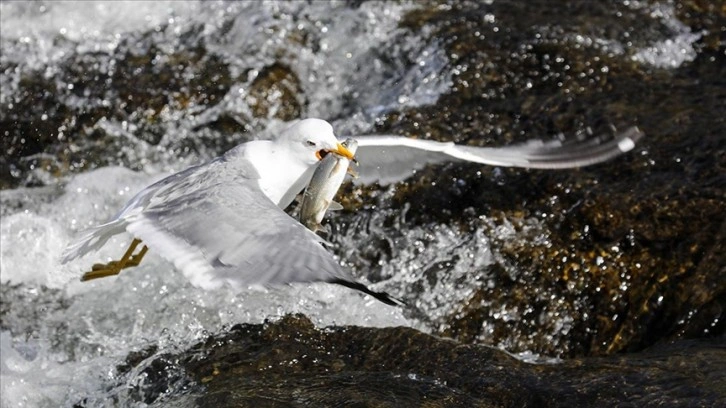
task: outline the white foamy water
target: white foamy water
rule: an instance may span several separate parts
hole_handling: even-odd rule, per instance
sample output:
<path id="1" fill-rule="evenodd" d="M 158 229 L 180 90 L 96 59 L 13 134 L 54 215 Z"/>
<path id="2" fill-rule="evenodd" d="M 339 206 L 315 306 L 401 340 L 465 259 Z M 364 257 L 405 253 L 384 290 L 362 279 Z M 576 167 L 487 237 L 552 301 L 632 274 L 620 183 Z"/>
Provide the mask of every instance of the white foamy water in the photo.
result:
<path id="1" fill-rule="evenodd" d="M 193 287 L 169 264 L 151 251 L 140 266 L 123 272 L 120 276 L 81 284 L 78 279 L 93 263 L 119 259 L 132 237 L 125 234 L 112 238 L 100 251 L 64 266 L 58 261 L 63 250 L 81 230 L 105 221 L 139 190 L 161 177 L 194 161 L 164 150 L 166 141 L 195 136 L 194 127 L 222 113 L 251 118 L 250 109 L 243 96 L 258 72 L 275 61 L 289 65 L 299 78 L 308 101 L 305 116 L 345 117 L 347 130 L 370 127 L 370 116 L 390 109 L 432 103 L 451 85 L 447 59 L 436 43 L 429 43 L 397 28 L 402 14 L 416 4 L 364 4 L 354 9 L 342 3 L 200 2 L 4 2 L 0 4 L 2 60 L 19 68 L 4 73 L 0 85 L 5 102 L 12 101 L 24 70 L 41 70 L 51 79 L 70 54 L 91 52 L 111 55 L 122 40 L 153 29 L 164 41 L 158 47 L 180 47 L 180 35 L 198 26 L 208 51 L 227 61 L 233 73 L 248 72 L 246 79 L 232 87 L 221 103 L 205 110 L 193 106 L 185 110 L 163 112 L 161 117 L 170 130 L 158 146 L 151 146 L 138 137 L 136 123 L 103 118 L 95 125 L 114 137 L 129 141 L 123 153 L 145 171 L 135 172 L 119 167 L 100 168 L 42 188 L 24 188 L 0 192 L 2 207 L 0 257 L 5 312 L 0 340 L 2 407 L 70 406 L 81 401 L 87 406 L 134 405 L 127 389 L 144 379 L 136 375 L 121 379 L 115 367 L 132 351 L 158 345 L 159 353 L 180 349 L 236 323 L 257 323 L 292 313 L 305 313 L 316 325 L 422 326 L 404 316 L 402 311 L 346 288 L 327 284 L 293 285 L 235 293 L 228 289 L 209 292 Z M 281 124 L 274 120 L 257 120 L 262 137 L 270 137 Z M 341 95 L 357 99 L 354 105 L 342 103 Z M 401 44 L 393 52 L 384 45 L 393 41 Z M 65 100 L 71 107 L 84 100 Z M 355 35 L 367 41 L 350 41 Z M 48 174 L 38 178 L 52 181 Z"/>
<path id="2" fill-rule="evenodd" d="M 702 37 L 703 33 L 699 32 L 692 32 L 691 28 L 676 18 L 673 4 L 656 4 L 651 7 L 650 17 L 661 21 L 671 32 L 673 36 L 658 41 L 648 46 L 642 48 L 632 55 L 632 59 L 641 63 L 648 64 L 658 68 L 678 68 L 684 63 L 692 61 L 696 58 L 697 52 L 695 47 L 698 40 Z"/>
<path id="3" fill-rule="evenodd" d="M 643 17 L 660 22 L 666 29 L 666 37 L 645 43 L 634 39 L 630 41 L 620 41 L 616 39 L 599 37 L 583 34 L 569 34 L 564 37 L 572 42 L 587 47 L 595 47 L 605 54 L 625 56 L 643 65 L 666 69 L 675 69 L 695 59 L 697 54 L 696 43 L 702 36 L 703 32 L 694 32 L 675 15 L 674 5 L 670 3 L 657 3 L 649 5 L 641 2 L 634 1 L 628 3 L 631 8 L 641 11 Z M 630 33 L 625 33 L 627 37 L 636 37 Z"/>
<path id="4" fill-rule="evenodd" d="M 128 352 L 155 344 L 165 351 L 201 340 L 206 335 L 237 323 L 258 323 L 290 313 L 304 313 L 319 326 L 351 324 L 369 326 L 418 326 L 402 315 L 402 309 L 389 306 L 340 286 L 323 284 L 294 285 L 237 293 L 225 288 L 211 292 L 192 287 L 181 274 L 152 251 L 139 267 L 126 270 L 118 277 L 83 283 L 77 279 L 93 263 L 118 258 L 133 237 L 126 234 L 112 238 L 100 251 L 66 265 L 58 263 L 62 251 L 79 229 L 97 223 L 112 214 L 131 194 L 160 176 L 132 172 L 122 168 L 103 168 L 73 178 L 56 199 L 43 203 L 32 190 L 1 192 L 3 204 L 21 202 L 24 210 L 3 216 L 0 222 L 1 234 L 2 285 L 23 284 L 23 290 L 7 291 L 5 300 L 12 309 L 4 318 L 3 325 L 11 329 L 2 333 L 2 366 L 3 406 L 51 406 L 60 400 L 70 404 L 82 398 L 101 398 L 96 392 L 118 381 L 113 367 L 123 361 Z M 20 296 L 27 291 L 40 291 L 44 287 L 57 290 L 49 306 L 26 304 Z"/>

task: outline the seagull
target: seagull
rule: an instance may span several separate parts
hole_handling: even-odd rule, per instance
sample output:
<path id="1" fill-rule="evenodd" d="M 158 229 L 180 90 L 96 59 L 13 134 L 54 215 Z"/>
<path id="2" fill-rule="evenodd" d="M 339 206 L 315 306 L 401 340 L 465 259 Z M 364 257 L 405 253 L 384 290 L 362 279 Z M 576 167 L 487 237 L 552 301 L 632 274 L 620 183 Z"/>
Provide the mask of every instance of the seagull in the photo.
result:
<path id="1" fill-rule="evenodd" d="M 255 140 L 238 145 L 221 156 L 171 175 L 143 189 L 107 222 L 91 229 L 66 249 L 61 263 L 67 263 L 101 247 L 113 236 L 127 231 L 135 238 L 120 260 L 96 265 L 80 279 L 87 280 L 116 275 L 123 269 L 138 265 L 149 248 L 171 263 L 196 286 L 212 291 L 226 285 L 238 291 L 253 285 L 271 285 L 318 281 L 338 284 L 361 291 L 387 304 L 400 305 L 401 301 L 384 292 L 372 291 L 343 268 L 323 245 L 325 241 L 283 211 L 308 184 L 320 160 L 327 154 L 337 154 L 360 163 L 358 181 L 367 183 L 375 181 L 384 184 L 398 180 L 427 164 L 455 160 L 500 166 L 553 169 L 578 167 L 602 162 L 632 149 L 642 134 L 635 126 L 605 142 L 595 139 L 567 144 L 535 141 L 520 145 L 494 148 L 474 147 L 388 135 L 356 136 L 358 147 L 356 157 L 338 141 L 330 124 L 322 119 L 310 118 L 294 122 L 273 140 Z M 136 254 L 135 249 L 143 243 L 142 249 Z"/>

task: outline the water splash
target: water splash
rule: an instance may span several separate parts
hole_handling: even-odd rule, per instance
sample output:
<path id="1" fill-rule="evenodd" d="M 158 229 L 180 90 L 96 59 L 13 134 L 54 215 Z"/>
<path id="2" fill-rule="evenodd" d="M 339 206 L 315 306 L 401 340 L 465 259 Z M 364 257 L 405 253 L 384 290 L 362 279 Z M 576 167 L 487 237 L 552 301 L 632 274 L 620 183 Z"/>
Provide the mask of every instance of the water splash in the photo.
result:
<path id="1" fill-rule="evenodd" d="M 62 189 L 52 184 L 42 189 L 22 189 L 0 191 L 3 308 L 2 333 L 2 406 L 46 406 L 83 404 L 138 404 L 131 391 L 143 381 L 141 372 L 125 373 L 118 369 L 130 352 L 154 348 L 157 354 L 195 342 L 236 322 L 257 323 L 289 313 L 304 313 L 319 325 L 417 326 L 399 311 L 335 285 L 300 285 L 247 292 L 241 295 L 225 290 L 209 293 L 190 286 L 170 265 L 151 253 L 141 266 L 116 278 L 84 284 L 77 281 L 79 274 L 93 263 L 117 258 L 131 237 L 115 236 L 98 253 L 66 266 L 58 263 L 62 250 L 79 231 L 106 220 L 136 192 L 171 171 L 188 165 L 201 157 L 180 158 L 179 145 L 205 138 L 204 124 L 222 115 L 242 118 L 264 137 L 271 137 L 283 122 L 272 117 L 255 119 L 245 95 L 259 72 L 276 61 L 290 66 L 299 79 L 307 103 L 304 115 L 334 118 L 359 115 L 358 125 L 370 126 L 369 113 L 435 101 L 449 86 L 447 61 L 435 43 L 397 29 L 401 14 L 416 5 L 411 3 L 349 7 L 344 3 L 314 3 L 308 8 L 301 2 L 181 3 L 172 8 L 166 3 L 2 3 L 2 65 L 16 67 L 2 74 L 2 103 L 14 104 L 24 72 L 40 70 L 60 91 L 59 103 L 78 109 L 116 105 L 108 96 L 97 99 L 88 98 L 63 75 L 63 66 L 71 55 L 93 55 L 93 67 L 101 76 L 117 70 L 121 42 L 133 53 L 143 54 L 150 45 L 169 52 L 201 42 L 188 37 L 202 37 L 208 54 L 215 54 L 229 64 L 232 75 L 239 78 L 217 104 L 180 106 L 158 113 L 163 135 L 152 144 L 144 111 L 120 117 L 103 116 L 92 126 L 113 139 L 120 162 L 143 171 L 135 172 L 119 167 L 105 167 L 68 178 Z M 203 159 L 219 152 L 201 148 L 197 152 Z M 354 35 L 364 35 L 369 41 L 347 41 Z M 376 89 L 396 87 L 396 91 L 381 95 Z M 57 137 L 66 137 L 68 130 L 58 128 Z M 384 45 L 390 42 L 402 44 L 394 48 Z"/>
<path id="2" fill-rule="evenodd" d="M 685 63 L 695 60 L 697 53 L 695 46 L 696 42 L 704 35 L 700 32 L 692 32 L 690 28 L 675 16 L 675 10 L 673 4 L 653 4 L 650 14 L 651 18 L 660 20 L 668 29 L 672 36 L 658 41 L 635 52 L 631 58 L 635 61 L 653 66 L 657 68 L 669 68 L 674 69 L 679 67 Z"/>

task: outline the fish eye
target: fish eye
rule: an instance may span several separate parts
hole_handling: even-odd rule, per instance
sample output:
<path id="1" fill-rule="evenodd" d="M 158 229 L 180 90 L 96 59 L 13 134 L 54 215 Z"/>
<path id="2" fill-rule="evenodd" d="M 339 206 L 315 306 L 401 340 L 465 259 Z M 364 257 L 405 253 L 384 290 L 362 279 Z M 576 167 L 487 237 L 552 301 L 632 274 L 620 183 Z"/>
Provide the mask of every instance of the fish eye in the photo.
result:
<path id="1" fill-rule="evenodd" d="M 306 144 L 309 146 L 314 146 L 312 147 L 316 146 L 316 143 L 314 141 L 308 140 L 307 139 Z"/>

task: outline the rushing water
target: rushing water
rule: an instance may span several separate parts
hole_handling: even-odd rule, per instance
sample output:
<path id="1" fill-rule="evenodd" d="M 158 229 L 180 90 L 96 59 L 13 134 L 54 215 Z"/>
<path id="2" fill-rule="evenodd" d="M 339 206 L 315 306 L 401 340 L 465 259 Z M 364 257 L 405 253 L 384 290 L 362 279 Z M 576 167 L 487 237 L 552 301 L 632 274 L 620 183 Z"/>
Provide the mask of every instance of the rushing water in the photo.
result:
<path id="1" fill-rule="evenodd" d="M 9 165 L 13 187 L 2 191 L 1 258 L 3 308 L 1 342 L 2 406 L 68 406 L 84 399 L 91 407 L 112 398 L 123 406 L 132 383 L 119 383 L 116 367 L 131 353 L 155 344 L 161 352 L 179 350 L 235 323 L 256 323 L 294 312 L 305 313 L 316 325 L 407 326 L 430 332 L 445 331 L 445 320 L 479 289 L 498 285 L 494 275 L 483 273 L 472 281 L 466 271 L 484 269 L 501 260 L 489 240 L 546 239 L 540 219 L 530 218 L 517 225 L 493 223 L 485 214 L 473 213 L 473 232 L 445 224 L 395 228 L 390 223 L 406 224 L 407 205 L 378 214 L 371 203 L 361 217 L 349 219 L 334 244 L 342 262 L 375 283 L 374 287 L 405 298 L 413 307 L 408 310 L 392 308 L 336 285 L 314 284 L 259 289 L 239 294 L 223 288 L 212 293 L 192 287 L 172 266 L 151 252 L 140 266 L 123 272 L 118 278 L 81 283 L 77 277 L 94 262 L 116 259 L 132 237 L 116 236 L 99 252 L 67 265 L 59 264 L 60 253 L 77 233 L 108 218 L 140 189 L 174 170 L 221 153 L 225 148 L 253 137 L 268 137 L 296 115 L 329 118 L 340 135 L 370 132 L 392 112 L 437 104 L 441 94 L 453 91 L 453 76 L 461 74 L 462 66 L 451 63 L 441 39 L 431 35 L 428 25 L 416 30 L 400 26 L 407 13 L 423 6 L 416 2 L 377 3 L 279 2 L 4 2 L 0 3 L 2 67 L 0 103 L 11 112 L 23 97 L 28 74 L 40 76 L 61 109 L 39 114 L 40 120 L 53 122 L 57 155 L 42 147 L 33 152 L 30 140 L 5 137 L 31 153 Z M 647 67 L 676 68 L 696 58 L 694 44 L 701 36 L 676 19 L 668 3 L 649 8 L 651 17 L 663 21 L 663 36 L 632 44 L 623 39 L 564 33 L 564 39 Z M 141 69 L 124 73 L 128 85 L 119 85 L 118 72 L 125 70 L 129 60 L 145 54 L 155 48 L 154 76 L 177 87 L 163 91 L 164 107 L 143 109 L 133 99 L 134 91 L 153 99 L 155 94 L 119 88 L 146 80 Z M 192 56 L 199 65 L 213 58 L 224 66 L 214 90 L 204 90 L 213 103 L 193 95 L 202 69 L 182 59 Z M 553 338 L 571 330 L 571 317 L 552 311 L 545 313 Z M 502 322 L 514 321 L 533 311 L 492 304 L 492 315 Z M 70 80 L 73 64 L 85 61 L 95 75 L 92 86 Z M 268 92 L 258 92 L 266 77 L 283 76 Z M 106 113 L 83 126 L 77 125 L 89 111 Z M 230 135 L 213 126 L 231 122 L 237 131 Z M 486 14 L 481 18 L 496 27 L 497 16 Z M 392 187 L 378 199 L 390 199 L 396 192 Z M 55 118 L 71 111 L 72 121 Z M 86 138 L 68 133 L 70 129 L 85 133 Z M 482 338 L 495 329 L 484 327 Z M 632 8 L 649 7 L 632 1 Z M 386 246 L 386 254 L 372 256 Z M 132 374 L 127 381 L 141 381 Z"/>
<path id="2" fill-rule="evenodd" d="M 2 227 L 2 285 L 25 284 L 30 296 L 52 297 L 51 307 L 36 301 L 2 300 L 27 310 L 11 312 L 3 318 L 2 350 L 3 406 L 36 406 L 61 401 L 72 402 L 102 391 L 114 375 L 112 367 L 130 352 L 154 342 L 172 348 L 195 341 L 232 323 L 261 321 L 291 312 L 304 312 L 319 324 L 394 325 L 416 325 L 397 310 L 333 285 L 296 285 L 236 295 L 223 289 L 212 294 L 192 287 L 157 256 L 150 256 L 141 267 L 115 281 L 81 284 L 77 276 L 92 262 L 116 257 L 130 239 L 127 235 L 112 240 L 102 251 L 81 262 L 61 266 L 57 258 L 74 234 L 109 217 L 138 190 L 160 177 L 159 168 L 180 168 L 172 151 L 149 152 L 150 148 L 133 136 L 133 124 L 106 122 L 100 124 L 119 137 L 132 137 L 133 155 L 146 171 L 139 174 L 119 167 L 108 167 L 73 177 L 62 189 L 21 189 L 4 192 Z M 175 48 L 179 34 L 201 25 L 210 51 L 223 56 L 233 70 L 249 70 L 217 106 L 192 116 L 172 111 L 163 120 L 178 133 L 176 137 L 185 137 L 201 118 L 224 111 L 250 117 L 244 97 L 246 88 L 261 68 L 278 58 L 294 65 L 308 99 L 306 115 L 332 117 L 344 115 L 349 126 L 367 122 L 373 113 L 404 104 L 432 103 L 449 82 L 440 71 L 446 60 L 435 44 L 425 44 L 421 38 L 407 37 L 394 52 L 380 46 L 402 33 L 395 28 L 402 12 L 411 5 L 364 5 L 354 11 L 343 5 L 292 3 L 132 3 L 128 2 L 86 3 L 48 3 L 2 3 L 3 57 L 24 69 L 42 68 L 51 73 L 68 53 L 98 52 L 110 54 L 123 38 L 138 31 L 157 30 L 166 41 L 160 45 Z M 387 75 L 401 58 L 411 53 L 416 62 L 400 79 Z M 13 98 L 18 75 L 3 75 L 3 98 Z M 349 94 L 361 103 L 346 107 L 338 95 Z M 295 42 L 296 32 L 311 36 L 306 45 Z M 23 210 L 16 212 L 6 204 L 17 197 Z M 113 70 L 113 60 L 103 58 L 104 70 Z M 366 41 L 348 41 L 354 35 L 365 36 Z M 70 88 L 71 84 L 57 83 L 58 87 Z M 81 96 L 73 103 L 86 103 Z M 16 291 L 3 296 L 21 296 Z M 101 105 L 116 102 L 102 99 Z M 427 63 L 431 68 L 419 70 Z"/>

